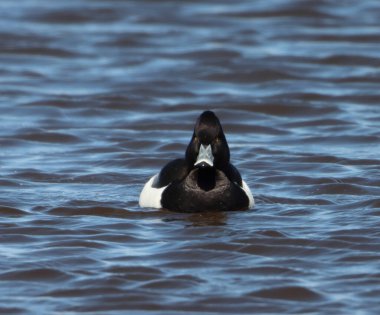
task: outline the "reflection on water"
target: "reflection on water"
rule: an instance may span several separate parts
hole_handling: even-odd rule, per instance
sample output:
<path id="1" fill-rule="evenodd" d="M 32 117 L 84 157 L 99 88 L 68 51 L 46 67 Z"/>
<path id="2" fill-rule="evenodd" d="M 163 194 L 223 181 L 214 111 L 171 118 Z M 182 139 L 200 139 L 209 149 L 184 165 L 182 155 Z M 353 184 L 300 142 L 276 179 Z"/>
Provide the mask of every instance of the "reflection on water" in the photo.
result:
<path id="1" fill-rule="evenodd" d="M 44 0 L 16 2 L 5 0 L 0 2 L 0 257 L 0 313 L 9 314 L 95 313 L 99 314 L 150 313 L 252 314 L 252 309 L 258 313 L 285 314 L 346 314 L 358 310 L 370 315 L 378 313 L 380 241 L 378 229 L 380 217 L 380 137 L 379 126 L 380 4 L 375 1 L 288 1 L 171 1 L 67 1 L 60 3 Z M 221 119 L 229 142 L 233 161 L 254 193 L 257 205 L 253 211 L 222 213 L 184 214 L 138 207 L 138 196 L 143 184 L 168 161 L 183 155 L 191 136 L 195 119 L 204 109 L 213 109 Z"/>
<path id="2" fill-rule="evenodd" d="M 207 212 L 205 213 L 196 213 L 188 215 L 181 214 L 169 216 L 162 220 L 166 221 L 164 222 L 180 221 L 184 222 L 187 227 L 210 226 L 222 226 L 226 225 L 226 221 L 228 218 L 225 212 Z"/>

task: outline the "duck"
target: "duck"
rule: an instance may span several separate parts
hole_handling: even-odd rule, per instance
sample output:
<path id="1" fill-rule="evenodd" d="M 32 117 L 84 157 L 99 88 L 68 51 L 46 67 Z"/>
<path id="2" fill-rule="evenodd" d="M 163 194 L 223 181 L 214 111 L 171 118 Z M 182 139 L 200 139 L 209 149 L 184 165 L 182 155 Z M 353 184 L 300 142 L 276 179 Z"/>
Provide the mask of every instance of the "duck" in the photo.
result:
<path id="1" fill-rule="evenodd" d="M 242 178 L 238 170 L 230 161 L 230 150 L 220 122 L 214 111 L 203 111 L 196 121 L 192 137 L 187 147 L 184 158 L 178 158 L 171 161 L 164 166 L 159 173 L 151 177 L 142 189 L 139 200 L 140 207 L 147 208 L 159 208 L 179 212 L 196 212 L 245 210 L 253 208 L 255 203 L 252 193 L 247 184 Z"/>

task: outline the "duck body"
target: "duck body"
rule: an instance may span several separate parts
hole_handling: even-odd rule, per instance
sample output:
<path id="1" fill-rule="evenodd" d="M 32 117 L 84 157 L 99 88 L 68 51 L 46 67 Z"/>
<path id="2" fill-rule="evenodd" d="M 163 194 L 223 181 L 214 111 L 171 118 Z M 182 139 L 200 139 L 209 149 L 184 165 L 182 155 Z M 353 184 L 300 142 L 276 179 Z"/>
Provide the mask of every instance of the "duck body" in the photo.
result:
<path id="1" fill-rule="evenodd" d="M 183 212 L 225 211 L 232 210 L 242 210 L 254 207 L 254 200 L 250 189 L 242 179 L 237 169 L 229 162 L 230 156 L 228 145 L 218 118 L 210 111 L 205 111 L 198 119 L 195 126 L 193 136 L 186 150 L 185 158 L 173 160 L 163 167 L 159 174 L 152 177 L 145 185 L 140 195 L 139 205 L 142 207 L 165 208 L 169 210 Z"/>

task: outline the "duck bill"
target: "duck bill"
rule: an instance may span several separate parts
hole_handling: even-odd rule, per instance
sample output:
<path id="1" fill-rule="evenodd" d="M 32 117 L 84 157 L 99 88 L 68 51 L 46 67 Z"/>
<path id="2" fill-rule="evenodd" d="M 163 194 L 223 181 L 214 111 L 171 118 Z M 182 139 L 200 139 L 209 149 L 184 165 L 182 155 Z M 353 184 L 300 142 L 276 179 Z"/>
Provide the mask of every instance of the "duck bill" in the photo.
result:
<path id="1" fill-rule="evenodd" d="M 214 157 L 213 157 L 211 145 L 206 146 L 202 144 L 200 147 L 199 154 L 198 154 L 196 162 L 195 162 L 194 166 L 205 167 L 213 167 L 213 165 Z"/>

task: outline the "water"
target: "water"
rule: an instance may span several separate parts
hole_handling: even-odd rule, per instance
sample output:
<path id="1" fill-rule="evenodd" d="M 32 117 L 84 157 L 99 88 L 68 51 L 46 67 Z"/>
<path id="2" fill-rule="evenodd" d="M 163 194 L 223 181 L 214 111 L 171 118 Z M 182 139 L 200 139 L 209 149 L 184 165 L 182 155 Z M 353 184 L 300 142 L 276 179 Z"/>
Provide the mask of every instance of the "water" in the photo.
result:
<path id="1" fill-rule="evenodd" d="M 65 1 L 61 3 L 46 0 L 16 1 L 1 0 L 0 5 L 0 216 L 0 314 L 195 314 L 378 314 L 380 287 L 380 90 L 380 3 L 376 1 L 222 1 Z M 144 183 L 168 161 L 183 155 L 191 136 L 195 119 L 205 109 L 213 109 L 221 120 L 231 149 L 233 161 L 254 193 L 257 205 L 253 211 L 224 213 L 184 214 L 138 207 L 138 196 Z"/>

